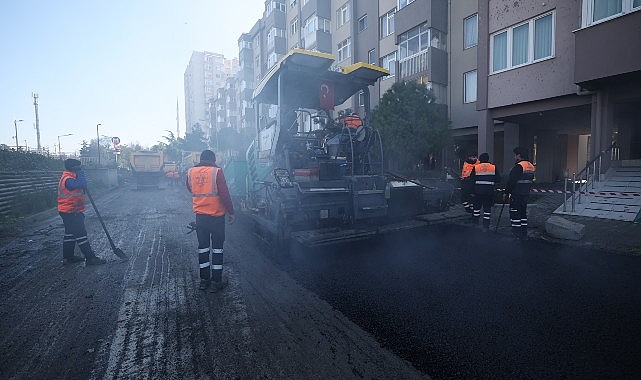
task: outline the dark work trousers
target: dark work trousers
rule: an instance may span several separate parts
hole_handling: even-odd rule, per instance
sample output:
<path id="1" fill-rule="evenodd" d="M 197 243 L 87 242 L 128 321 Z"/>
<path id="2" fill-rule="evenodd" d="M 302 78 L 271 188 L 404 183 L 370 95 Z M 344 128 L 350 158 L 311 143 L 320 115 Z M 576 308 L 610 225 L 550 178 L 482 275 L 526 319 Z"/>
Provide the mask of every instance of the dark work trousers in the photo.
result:
<path id="1" fill-rule="evenodd" d="M 473 215 L 476 224 L 478 224 L 478 220 L 481 215 L 481 209 L 483 212 L 483 218 L 482 224 L 484 228 L 489 228 L 490 224 L 492 207 L 494 203 L 494 194 L 475 194 L 474 203 L 474 211 Z"/>
<path id="2" fill-rule="evenodd" d="M 223 246 L 225 238 L 225 215 L 221 216 L 213 216 L 202 214 L 196 214 L 196 218 L 198 246 L 198 253 L 200 273 L 201 280 L 212 280 L 218 282 L 222 282 L 223 260 Z"/>
<path id="3" fill-rule="evenodd" d="M 510 200 L 510 217 L 512 230 L 515 235 L 524 240 L 527 236 L 527 227 L 528 223 L 527 218 L 527 209 L 528 195 L 522 195 L 512 194 Z"/>
<path id="4" fill-rule="evenodd" d="M 85 217 L 83 213 L 65 213 L 59 212 L 59 214 L 62 218 L 64 226 L 65 232 L 63 240 L 63 258 L 68 258 L 74 256 L 75 245 L 77 244 L 85 258 L 88 259 L 96 256 L 95 255 L 88 240 L 84 221 Z"/>
<path id="5" fill-rule="evenodd" d="M 472 194 L 474 190 L 474 184 L 468 176 L 466 179 L 461 179 L 461 200 L 463 208 L 469 213 L 473 213 L 474 207 L 473 198 Z"/>

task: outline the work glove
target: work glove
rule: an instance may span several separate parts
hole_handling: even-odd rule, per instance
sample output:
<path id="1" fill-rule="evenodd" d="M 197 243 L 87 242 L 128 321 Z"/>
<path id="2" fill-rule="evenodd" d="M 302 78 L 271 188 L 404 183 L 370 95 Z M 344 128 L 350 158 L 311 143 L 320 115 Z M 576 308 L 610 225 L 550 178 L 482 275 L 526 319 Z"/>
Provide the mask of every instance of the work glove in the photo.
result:
<path id="1" fill-rule="evenodd" d="M 80 186 L 84 189 L 86 189 L 88 184 L 87 178 L 85 173 L 80 166 L 76 172 L 77 178 L 76 178 Z"/>

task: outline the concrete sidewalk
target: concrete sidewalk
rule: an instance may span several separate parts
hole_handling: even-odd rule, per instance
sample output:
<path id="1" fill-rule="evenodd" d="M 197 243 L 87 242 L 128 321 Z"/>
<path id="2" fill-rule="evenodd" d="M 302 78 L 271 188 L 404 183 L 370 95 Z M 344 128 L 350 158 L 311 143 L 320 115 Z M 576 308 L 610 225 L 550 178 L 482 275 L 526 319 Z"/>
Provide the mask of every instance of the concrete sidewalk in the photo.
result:
<path id="1" fill-rule="evenodd" d="M 528 235 L 530 239 L 540 239 L 566 245 L 578 246 L 602 250 L 608 252 L 641 255 L 641 225 L 633 222 L 568 215 L 553 214 L 555 210 L 563 203 L 563 194 L 530 195 L 530 203 L 528 207 Z M 546 232 L 546 222 L 553 215 L 584 226 L 583 235 L 580 240 L 559 239 Z M 498 231 L 503 234 L 510 234 L 509 208 L 507 204 L 501 217 Z M 495 228 L 501 205 L 496 204 L 493 211 L 491 229 Z"/>

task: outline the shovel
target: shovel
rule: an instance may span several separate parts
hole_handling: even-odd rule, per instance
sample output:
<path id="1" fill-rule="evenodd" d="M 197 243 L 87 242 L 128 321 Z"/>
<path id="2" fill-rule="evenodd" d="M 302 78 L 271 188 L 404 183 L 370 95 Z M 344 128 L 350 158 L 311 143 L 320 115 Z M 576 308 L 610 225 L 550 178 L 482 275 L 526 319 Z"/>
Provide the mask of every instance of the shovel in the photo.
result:
<path id="1" fill-rule="evenodd" d="M 128 260 L 128 258 L 124 252 L 120 249 L 116 247 L 109 233 L 108 232 L 104 222 L 89 191 L 86 187 L 85 189 L 85 193 L 88 197 L 99 220 L 107 237 L 113 252 L 117 256 L 124 261 Z"/>
<path id="2" fill-rule="evenodd" d="M 503 200 L 502 206 L 499 214 L 497 222 L 495 228 L 495 233 L 496 231 L 497 233 L 500 222 L 500 221 L 505 205 L 505 200 Z"/>

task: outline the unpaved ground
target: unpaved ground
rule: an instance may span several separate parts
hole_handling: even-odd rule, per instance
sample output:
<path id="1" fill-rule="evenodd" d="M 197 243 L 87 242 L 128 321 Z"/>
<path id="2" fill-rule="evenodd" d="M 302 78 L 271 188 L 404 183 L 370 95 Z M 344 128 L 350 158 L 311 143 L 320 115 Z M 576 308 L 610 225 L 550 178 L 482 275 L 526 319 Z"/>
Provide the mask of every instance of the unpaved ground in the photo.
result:
<path id="1" fill-rule="evenodd" d="M 228 226 L 225 250 L 225 273 L 229 279 L 229 288 L 214 295 L 198 291 L 196 240 L 194 234 L 187 235 L 186 225 L 193 220 L 188 194 L 180 187 L 146 191 L 118 189 L 96 201 L 116 245 L 131 258 L 122 263 L 113 253 L 93 211 L 86 213 L 89 239 L 100 256 L 109 260 L 105 266 L 86 267 L 82 264 L 64 266 L 61 261 L 62 222 L 55 213 L 42 214 L 38 221 L 3 229 L 3 239 L 0 248 L 0 379 L 110 378 L 147 379 L 268 378 L 423 378 L 423 374 L 385 349 L 372 337 L 316 296 L 303 288 L 276 267 L 266 257 L 241 216 L 233 226 Z"/>

